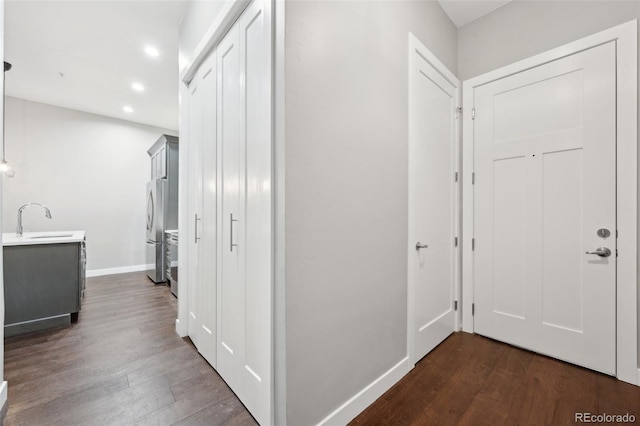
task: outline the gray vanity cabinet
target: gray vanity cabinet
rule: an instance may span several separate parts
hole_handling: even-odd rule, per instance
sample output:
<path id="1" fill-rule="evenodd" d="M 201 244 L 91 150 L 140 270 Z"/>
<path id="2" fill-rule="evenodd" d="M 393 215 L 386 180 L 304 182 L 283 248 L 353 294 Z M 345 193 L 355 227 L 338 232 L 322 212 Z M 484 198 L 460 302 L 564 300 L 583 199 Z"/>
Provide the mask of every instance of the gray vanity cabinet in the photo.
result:
<path id="1" fill-rule="evenodd" d="M 3 246 L 4 262 L 5 326 L 5 334 L 10 335 L 56 326 L 68 324 L 74 315 L 80 311 L 84 288 L 85 274 L 85 264 L 84 241 L 69 243 Z"/>

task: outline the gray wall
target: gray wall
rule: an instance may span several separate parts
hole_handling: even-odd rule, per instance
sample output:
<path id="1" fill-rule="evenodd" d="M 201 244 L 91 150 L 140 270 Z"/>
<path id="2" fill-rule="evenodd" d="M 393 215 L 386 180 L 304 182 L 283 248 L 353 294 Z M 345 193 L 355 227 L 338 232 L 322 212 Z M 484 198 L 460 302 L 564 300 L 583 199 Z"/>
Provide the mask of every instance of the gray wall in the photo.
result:
<path id="1" fill-rule="evenodd" d="M 8 160 L 16 169 L 15 178 L 3 178 L 3 232 L 15 232 L 17 208 L 26 203 L 39 201 L 51 209 L 53 219 L 47 221 L 41 209 L 34 208 L 24 211 L 24 227 L 34 231 L 85 230 L 87 238 L 87 270 L 123 267 L 146 264 L 145 242 L 146 184 L 150 179 L 150 161 L 146 151 L 162 133 L 176 135 L 173 131 L 15 98 L 6 97 L 6 152 Z"/>
<path id="2" fill-rule="evenodd" d="M 219 0 L 215 1 L 207 0 L 192 0 L 188 9 L 180 22 L 179 35 L 179 69 L 181 72 L 190 61 L 196 48 L 204 36 L 206 32 L 213 23 L 224 5 L 231 0 Z"/>
<path id="3" fill-rule="evenodd" d="M 305 425 L 317 423 L 401 360 L 407 355 L 407 260 L 408 134 L 408 32 L 412 32 L 455 74 L 457 66 L 456 29 L 436 2 L 360 1 L 286 2 L 286 40 L 285 81 L 286 123 L 286 233 L 287 397 L 288 425 Z"/>
<path id="4" fill-rule="evenodd" d="M 529 1 L 525 0 L 512 2 L 481 18 L 459 29 L 458 36 L 458 76 L 462 81 L 556 47 L 637 18 L 640 14 L 640 2 L 636 0 L 618 1 Z"/>
<path id="5" fill-rule="evenodd" d="M 462 80 L 470 78 L 584 37 L 640 17 L 640 1 L 636 0 L 621 1 L 516 1 L 505 6 L 488 15 L 461 28 L 458 33 L 458 63 L 459 75 Z M 640 322 L 638 327 L 640 347 Z"/>

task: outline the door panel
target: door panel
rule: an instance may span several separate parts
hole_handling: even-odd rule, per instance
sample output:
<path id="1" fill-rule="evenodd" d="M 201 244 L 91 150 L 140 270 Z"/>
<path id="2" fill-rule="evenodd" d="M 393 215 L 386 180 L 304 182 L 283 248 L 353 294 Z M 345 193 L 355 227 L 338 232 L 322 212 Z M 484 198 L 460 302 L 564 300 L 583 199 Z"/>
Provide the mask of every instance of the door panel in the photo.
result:
<path id="1" fill-rule="evenodd" d="M 414 314 L 414 322 L 410 326 L 415 342 L 412 358 L 415 363 L 454 331 L 455 323 L 454 296 L 454 231 L 456 214 L 454 181 L 457 126 L 455 115 L 458 97 L 457 82 L 450 81 L 419 53 L 411 51 L 410 106 L 410 141 L 409 240 L 409 271 L 412 289 L 410 299 Z M 419 242 L 428 246 L 417 250 L 415 245 Z"/>
<path id="2" fill-rule="evenodd" d="M 244 220 L 241 202 L 243 188 L 243 181 L 241 161 L 243 157 L 244 144 L 240 137 L 240 87 L 238 80 L 240 73 L 240 54 L 238 46 L 238 29 L 236 25 L 225 37 L 218 47 L 218 135 L 220 147 L 219 163 L 221 191 L 221 213 L 220 217 L 221 243 L 219 250 L 221 254 L 221 276 L 218 291 L 218 328 L 219 326 L 218 371 L 233 389 L 237 388 L 238 372 L 233 359 L 243 351 L 242 345 L 244 340 L 243 309 L 244 290 L 243 281 L 243 254 L 246 247 L 242 241 Z"/>
<path id="3" fill-rule="evenodd" d="M 608 43 L 487 84 L 474 89 L 476 116 L 474 123 L 474 166 L 476 174 L 474 216 L 476 242 L 474 256 L 475 294 L 475 332 L 610 374 L 615 374 L 615 228 L 615 120 L 615 45 Z M 602 257 L 584 252 L 607 246 L 614 254 L 610 257 Z M 603 239 L 596 234 L 599 228 L 607 228 L 613 236 Z"/>
<path id="4" fill-rule="evenodd" d="M 253 1 L 218 46 L 217 76 L 219 169 L 220 216 L 218 308 L 218 372 L 258 421 L 265 424 L 271 423 L 271 296 L 272 292 L 271 179 L 271 70 L 270 20 L 268 2 Z"/>
<path id="5" fill-rule="evenodd" d="M 202 216 L 201 209 L 201 200 L 202 196 L 201 187 L 201 153 L 204 128 L 204 98 L 200 89 L 200 80 L 197 74 L 189 86 L 189 142 L 188 158 L 190 181 L 188 198 L 190 217 L 188 223 L 189 280 L 188 284 L 189 288 L 188 309 L 188 335 L 196 347 L 200 346 L 201 324 L 201 303 L 202 295 L 201 291 L 200 272 L 199 237 L 201 233 L 199 222 Z"/>
<path id="6" fill-rule="evenodd" d="M 199 351 L 208 362 L 216 368 L 217 362 L 216 342 L 217 282 L 217 164 L 216 129 L 216 105 L 215 52 L 212 52 L 204 61 L 199 72 L 200 82 L 199 89 L 203 97 L 203 106 L 204 117 L 201 148 L 201 197 L 200 206 L 201 216 L 199 234 L 199 270 L 198 274 L 200 283 L 200 337 Z"/>

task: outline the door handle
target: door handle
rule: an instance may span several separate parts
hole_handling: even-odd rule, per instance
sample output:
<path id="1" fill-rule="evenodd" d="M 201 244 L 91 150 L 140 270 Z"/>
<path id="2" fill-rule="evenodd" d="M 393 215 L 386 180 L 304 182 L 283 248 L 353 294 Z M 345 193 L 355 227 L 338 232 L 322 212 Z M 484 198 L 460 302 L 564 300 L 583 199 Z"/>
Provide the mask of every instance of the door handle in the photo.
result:
<path id="1" fill-rule="evenodd" d="M 428 245 L 426 244 L 422 244 L 418 241 L 416 244 L 415 249 L 416 247 L 416 251 L 418 251 L 423 248 L 428 248 Z"/>
<path id="2" fill-rule="evenodd" d="M 194 225 L 194 234 L 195 238 L 194 239 L 194 243 L 197 244 L 200 237 L 198 237 L 198 221 L 201 220 L 196 213 L 194 216 L 195 216 Z"/>
<path id="3" fill-rule="evenodd" d="M 233 252 L 233 247 L 237 247 L 237 244 L 233 243 L 233 222 L 239 221 L 237 219 L 233 219 L 233 215 L 231 212 L 230 217 L 230 251 Z"/>
<path id="4" fill-rule="evenodd" d="M 584 253 L 588 254 L 592 254 L 597 255 L 601 257 L 608 257 L 612 254 L 611 250 L 605 247 L 598 247 L 596 250 L 592 251 L 587 251 Z"/>

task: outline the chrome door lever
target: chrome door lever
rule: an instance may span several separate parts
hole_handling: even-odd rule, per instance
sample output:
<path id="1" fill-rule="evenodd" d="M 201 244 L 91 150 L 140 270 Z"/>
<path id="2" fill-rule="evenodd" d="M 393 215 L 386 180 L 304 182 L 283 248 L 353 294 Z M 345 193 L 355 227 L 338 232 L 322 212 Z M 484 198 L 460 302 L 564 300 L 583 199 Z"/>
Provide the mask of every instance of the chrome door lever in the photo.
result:
<path id="1" fill-rule="evenodd" d="M 416 247 L 416 251 L 418 251 L 423 248 L 428 248 L 428 245 L 426 244 L 422 244 L 418 241 L 416 244 L 415 249 Z"/>
<path id="2" fill-rule="evenodd" d="M 585 254 L 592 254 L 597 255 L 601 257 L 608 257 L 612 254 L 611 250 L 605 247 L 598 247 L 596 250 L 592 251 L 586 251 Z"/>

